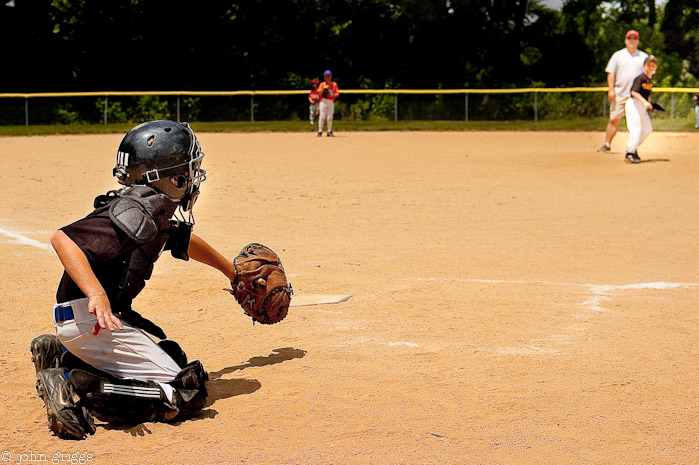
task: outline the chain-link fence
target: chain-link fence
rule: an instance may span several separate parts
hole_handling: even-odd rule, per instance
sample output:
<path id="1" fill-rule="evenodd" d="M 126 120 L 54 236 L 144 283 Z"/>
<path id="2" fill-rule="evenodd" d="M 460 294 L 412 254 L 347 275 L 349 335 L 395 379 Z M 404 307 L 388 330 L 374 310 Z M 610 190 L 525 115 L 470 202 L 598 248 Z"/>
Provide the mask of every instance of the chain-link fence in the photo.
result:
<path id="1" fill-rule="evenodd" d="M 210 122 L 219 121 L 279 121 L 308 119 L 307 91 L 232 91 L 228 92 L 111 92 L 16 94 L 0 94 L 0 125 L 22 125 L 119 123 L 161 119 Z M 336 101 L 335 118 L 342 120 L 450 120 L 459 121 L 548 120 L 587 117 L 607 117 L 609 109 L 606 88 L 600 88 L 417 90 L 392 89 L 378 90 L 356 89 L 340 91 L 340 98 Z M 697 89 L 679 88 L 655 88 L 652 100 L 659 103 L 668 111 L 655 117 L 663 118 L 684 118 L 694 113 L 696 102 L 691 99 Z"/>

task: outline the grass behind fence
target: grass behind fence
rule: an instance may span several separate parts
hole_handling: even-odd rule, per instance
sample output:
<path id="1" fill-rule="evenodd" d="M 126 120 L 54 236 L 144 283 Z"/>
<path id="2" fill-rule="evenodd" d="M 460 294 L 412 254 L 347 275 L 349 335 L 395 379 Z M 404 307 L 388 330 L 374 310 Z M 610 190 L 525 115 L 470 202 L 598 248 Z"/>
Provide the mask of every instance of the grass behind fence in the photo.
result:
<path id="1" fill-rule="evenodd" d="M 106 118 L 107 125 L 161 119 L 214 123 L 222 121 L 231 122 L 274 121 L 273 129 L 279 127 L 295 128 L 292 123 L 308 121 L 308 103 L 305 94 L 208 95 L 188 96 L 151 94 L 145 95 L 96 96 L 54 95 L 34 98 L 9 97 L 0 99 L 0 125 L 90 125 L 104 123 Z M 447 122 L 493 122 L 497 125 L 510 121 L 545 120 L 557 121 L 554 125 L 579 125 L 582 118 L 603 118 L 608 114 L 609 104 L 605 92 L 562 89 L 562 92 L 491 92 L 466 94 L 432 91 L 421 93 L 392 93 L 388 91 L 377 93 L 363 93 L 350 90 L 341 95 L 335 106 L 335 118 L 344 122 L 373 124 L 377 121 L 421 122 L 429 120 L 442 127 Z M 652 98 L 666 107 L 667 113 L 654 115 L 656 120 L 686 118 L 695 114 L 690 92 L 656 91 Z M 565 120 L 570 123 L 558 123 Z"/>
<path id="2" fill-rule="evenodd" d="M 392 121 L 388 120 L 350 121 L 335 120 L 334 131 L 338 136 L 343 132 L 368 131 L 597 131 L 602 132 L 606 129 L 607 119 L 599 117 L 592 118 L 556 119 L 534 121 L 530 120 L 495 121 Z M 72 134 L 124 134 L 133 127 L 134 123 L 120 123 L 118 124 L 84 124 L 20 126 L 16 125 L 0 126 L 0 136 L 22 136 Z M 308 132 L 311 136 L 315 131 L 307 121 L 269 121 L 253 122 L 238 121 L 234 122 L 196 122 L 191 124 L 196 132 L 244 133 L 261 132 Z M 655 118 L 653 124 L 656 131 L 699 131 L 694 129 L 694 116 L 681 118 Z M 620 130 L 625 132 L 625 120 L 621 121 Z"/>

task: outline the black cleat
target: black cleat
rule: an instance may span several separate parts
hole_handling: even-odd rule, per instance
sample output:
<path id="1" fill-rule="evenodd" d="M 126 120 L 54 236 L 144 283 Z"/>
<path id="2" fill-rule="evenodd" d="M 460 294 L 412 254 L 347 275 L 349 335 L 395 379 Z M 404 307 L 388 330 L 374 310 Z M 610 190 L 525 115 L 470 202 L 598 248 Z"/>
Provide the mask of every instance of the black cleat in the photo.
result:
<path id="1" fill-rule="evenodd" d="M 332 131 L 330 131 L 327 133 L 327 137 L 334 137 L 334 133 L 333 135 Z"/>
<path id="2" fill-rule="evenodd" d="M 318 132 L 317 135 L 317 137 L 322 137 L 322 132 Z"/>
<path id="3" fill-rule="evenodd" d="M 35 367 L 35 371 L 37 374 L 41 371 L 47 368 L 57 368 L 61 357 L 64 351 L 62 344 L 56 335 L 50 334 L 43 334 L 34 338 L 30 344 L 30 351 L 32 355 L 32 361 Z"/>
<path id="4" fill-rule="evenodd" d="M 65 370 L 56 368 L 47 368 L 38 373 L 36 385 L 37 391 L 45 404 L 49 429 L 62 439 L 83 439 L 89 434 L 94 434 L 96 429 L 92 415 L 83 407 L 79 405 L 80 398 L 76 393 L 72 385 L 64 375 Z"/>
<path id="5" fill-rule="evenodd" d="M 625 156 L 625 161 L 629 163 L 640 163 L 641 159 L 640 158 L 636 152 L 627 152 Z"/>
<path id="6" fill-rule="evenodd" d="M 611 149 L 610 145 L 608 143 L 604 143 L 598 150 L 598 152 L 609 152 Z"/>

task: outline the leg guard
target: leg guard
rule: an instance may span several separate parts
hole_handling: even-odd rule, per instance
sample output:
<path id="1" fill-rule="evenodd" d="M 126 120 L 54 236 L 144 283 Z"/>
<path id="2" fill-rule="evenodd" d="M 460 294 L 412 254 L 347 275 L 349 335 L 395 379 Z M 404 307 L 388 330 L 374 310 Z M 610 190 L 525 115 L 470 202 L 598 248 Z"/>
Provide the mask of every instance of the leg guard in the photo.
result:
<path id="1" fill-rule="evenodd" d="M 204 407 L 208 393 L 208 374 L 199 361 L 193 361 L 185 366 L 170 384 L 175 390 L 173 399 L 174 405 L 169 402 L 162 389 L 156 382 L 127 379 L 109 379 L 81 369 L 75 369 L 70 372 L 70 380 L 78 394 L 83 398 L 83 405 L 101 415 L 133 421 L 178 421 L 190 418 Z"/>
<path id="2" fill-rule="evenodd" d="M 172 340 L 160 340 L 157 345 L 165 352 L 177 363 L 180 368 L 184 368 L 187 364 L 187 356 L 178 343 Z"/>
<path id="3" fill-rule="evenodd" d="M 179 410 L 176 420 L 182 420 L 190 418 L 205 406 L 208 393 L 208 385 L 209 377 L 200 361 L 196 360 L 186 365 L 183 369 L 170 384 L 175 388 L 175 394 L 174 399 Z"/>
<path id="4" fill-rule="evenodd" d="M 82 400 L 66 377 L 64 369 L 56 368 L 48 368 L 40 371 L 37 375 L 36 389 L 45 404 L 49 428 L 58 436 L 65 439 L 83 439 L 89 434 L 94 434 L 95 430 L 94 420 L 86 407 L 82 404 Z"/>
<path id="5" fill-rule="evenodd" d="M 99 414 L 135 422 L 154 421 L 170 421 L 180 412 L 177 408 L 169 403 L 162 389 L 156 382 L 127 379 L 111 380 L 80 369 L 70 370 L 69 379 L 82 399 L 83 405 Z"/>

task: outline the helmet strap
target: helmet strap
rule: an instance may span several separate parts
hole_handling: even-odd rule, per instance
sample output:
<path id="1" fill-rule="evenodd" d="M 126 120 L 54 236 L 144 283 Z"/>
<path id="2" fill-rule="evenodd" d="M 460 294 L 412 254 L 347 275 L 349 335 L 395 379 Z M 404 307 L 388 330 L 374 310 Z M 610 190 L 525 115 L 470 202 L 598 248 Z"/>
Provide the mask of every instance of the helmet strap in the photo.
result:
<path id="1" fill-rule="evenodd" d="M 160 177 L 158 169 L 154 169 L 144 173 L 143 175 L 148 183 L 152 183 L 156 182 L 160 180 Z"/>

